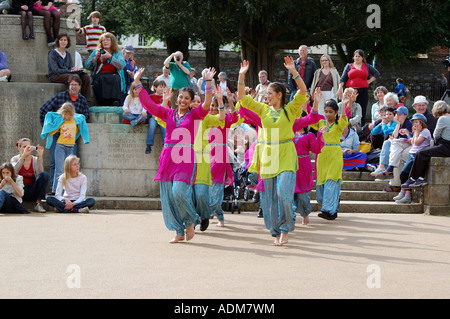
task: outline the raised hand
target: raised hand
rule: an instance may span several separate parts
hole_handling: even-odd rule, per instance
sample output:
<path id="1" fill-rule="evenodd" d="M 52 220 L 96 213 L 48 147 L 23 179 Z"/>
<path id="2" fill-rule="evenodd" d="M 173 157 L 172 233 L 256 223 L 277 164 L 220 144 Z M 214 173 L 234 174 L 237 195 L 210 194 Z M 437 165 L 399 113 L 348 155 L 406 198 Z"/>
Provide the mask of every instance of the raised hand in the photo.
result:
<path id="1" fill-rule="evenodd" d="M 286 56 L 288 57 L 284 57 L 284 62 L 285 60 L 284 64 L 285 68 L 290 71 L 295 70 L 295 68 L 294 59 L 290 56 Z"/>
<path id="2" fill-rule="evenodd" d="M 216 72 L 215 68 L 211 67 L 205 72 L 205 76 L 204 77 L 206 81 L 209 81 L 213 79 L 215 74 L 216 74 Z"/>
<path id="3" fill-rule="evenodd" d="M 249 62 L 247 60 L 243 60 L 243 61 L 240 65 L 239 75 L 240 74 L 246 74 L 249 69 Z"/>
<path id="4" fill-rule="evenodd" d="M 134 75 L 134 79 L 135 83 L 140 83 L 140 79 L 145 69 L 146 68 L 139 68 L 139 69 Z"/>
<path id="5" fill-rule="evenodd" d="M 321 89 L 320 87 L 316 87 L 314 91 L 314 101 L 320 101 L 321 95 Z"/>
<path id="6" fill-rule="evenodd" d="M 217 100 L 222 100 L 223 98 L 223 96 L 224 90 L 221 89 L 220 84 L 217 84 L 215 89 L 214 91 L 214 95 Z"/>

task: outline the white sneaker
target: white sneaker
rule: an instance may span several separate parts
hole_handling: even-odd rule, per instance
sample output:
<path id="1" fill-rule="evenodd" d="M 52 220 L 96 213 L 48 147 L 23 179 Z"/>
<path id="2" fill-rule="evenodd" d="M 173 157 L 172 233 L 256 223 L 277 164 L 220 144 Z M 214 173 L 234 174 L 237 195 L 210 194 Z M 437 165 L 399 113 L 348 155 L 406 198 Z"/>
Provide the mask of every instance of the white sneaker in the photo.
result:
<path id="1" fill-rule="evenodd" d="M 398 204 L 411 204 L 411 198 L 409 198 L 403 197 L 402 199 L 394 201 Z"/>
<path id="2" fill-rule="evenodd" d="M 400 192 L 397 196 L 393 197 L 393 199 L 394 201 L 402 199 L 405 195 L 405 193 Z"/>
<path id="3" fill-rule="evenodd" d="M 379 173 L 380 173 L 386 169 L 383 169 L 379 166 L 376 170 L 370 173 L 371 176 L 375 176 Z"/>
<path id="4" fill-rule="evenodd" d="M 0 77 L 0 82 L 7 82 L 8 80 L 8 76 L 4 76 Z"/>
<path id="5" fill-rule="evenodd" d="M 46 211 L 41 204 L 42 203 L 37 203 L 34 207 L 34 209 L 32 209 L 36 212 L 43 213 L 47 212 Z"/>
<path id="6" fill-rule="evenodd" d="M 87 207 L 83 207 L 79 209 L 79 213 L 89 213 L 89 207 L 85 206 Z"/>

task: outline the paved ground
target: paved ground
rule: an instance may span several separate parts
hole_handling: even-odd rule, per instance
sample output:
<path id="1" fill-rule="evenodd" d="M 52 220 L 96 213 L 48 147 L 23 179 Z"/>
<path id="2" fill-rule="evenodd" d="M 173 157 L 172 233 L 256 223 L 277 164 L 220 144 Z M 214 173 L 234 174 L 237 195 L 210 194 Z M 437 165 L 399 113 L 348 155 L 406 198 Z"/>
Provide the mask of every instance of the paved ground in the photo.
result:
<path id="1" fill-rule="evenodd" d="M 198 232 L 192 241 L 173 245 L 168 243 L 173 234 L 165 228 L 160 212 L 97 210 L 88 215 L 51 213 L 23 215 L 0 215 L 0 298 L 246 298 L 447 298 L 450 294 L 450 278 L 448 271 L 450 264 L 450 217 L 396 214 L 343 214 L 335 221 L 322 220 L 313 212 L 309 226 L 297 225 L 287 246 L 274 247 L 262 220 L 257 218 L 255 213 L 226 214 L 226 228 L 217 228 L 215 219 L 206 232 Z"/>

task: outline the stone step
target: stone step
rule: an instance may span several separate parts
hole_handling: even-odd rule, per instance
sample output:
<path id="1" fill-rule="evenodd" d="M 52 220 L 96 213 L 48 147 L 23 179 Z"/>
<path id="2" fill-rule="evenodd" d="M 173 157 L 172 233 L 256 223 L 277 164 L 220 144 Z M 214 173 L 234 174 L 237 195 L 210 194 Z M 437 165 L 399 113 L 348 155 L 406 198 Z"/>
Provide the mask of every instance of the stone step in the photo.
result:
<path id="1" fill-rule="evenodd" d="M 382 191 L 374 191 L 352 190 L 341 190 L 341 200 L 345 200 L 368 201 L 391 201 L 393 197 L 399 193 L 386 192 Z M 311 193 L 311 199 L 316 199 L 316 193 L 314 189 Z"/>
<path id="2" fill-rule="evenodd" d="M 396 204 L 392 201 L 371 201 L 373 202 L 354 200 L 341 200 L 339 212 L 364 213 L 423 213 L 423 205 L 420 203 L 414 203 L 407 205 Z M 94 209 L 112 209 L 135 210 L 161 210 L 161 203 L 159 198 L 127 197 L 94 197 L 96 201 Z M 250 201 L 239 200 L 235 201 L 224 201 L 222 207 L 226 212 L 230 212 L 233 205 L 236 213 L 239 205 L 242 212 L 257 212 L 259 207 L 259 203 L 254 203 Z M 311 200 L 312 210 L 315 211 L 320 211 L 320 206 L 316 200 Z M 47 204 L 43 204 L 46 209 L 51 210 Z"/>

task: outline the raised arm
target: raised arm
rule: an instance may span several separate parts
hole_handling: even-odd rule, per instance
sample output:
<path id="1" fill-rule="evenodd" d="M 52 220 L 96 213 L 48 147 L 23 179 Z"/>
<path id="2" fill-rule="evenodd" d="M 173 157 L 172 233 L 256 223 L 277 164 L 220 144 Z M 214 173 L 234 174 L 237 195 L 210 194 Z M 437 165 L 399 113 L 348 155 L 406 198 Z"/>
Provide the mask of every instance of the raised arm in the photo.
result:
<path id="1" fill-rule="evenodd" d="M 220 84 L 217 84 L 215 89 L 214 94 L 215 97 L 218 102 L 219 116 L 219 121 L 224 121 L 225 119 L 225 109 L 223 101 L 223 92 L 220 86 Z"/>
<path id="2" fill-rule="evenodd" d="M 303 95 L 307 93 L 307 88 L 301 77 L 297 71 L 295 67 L 294 61 L 292 57 L 288 56 L 284 58 L 284 65 L 287 70 L 289 70 L 292 75 L 292 77 L 295 81 L 299 89 L 299 94 Z"/>
<path id="3" fill-rule="evenodd" d="M 244 60 L 241 64 L 240 71 L 239 69 L 238 86 L 238 100 L 240 100 L 244 98 L 246 94 L 245 89 L 245 75 L 248 71 L 249 67 L 249 62 L 246 60 Z"/>
<path id="4" fill-rule="evenodd" d="M 209 68 L 206 72 L 205 70 L 205 75 L 204 77 L 206 82 L 205 95 L 205 100 L 202 106 L 203 109 L 208 111 L 210 107 L 212 100 L 213 88 L 212 84 L 212 80 L 216 72 L 214 68 Z"/>

